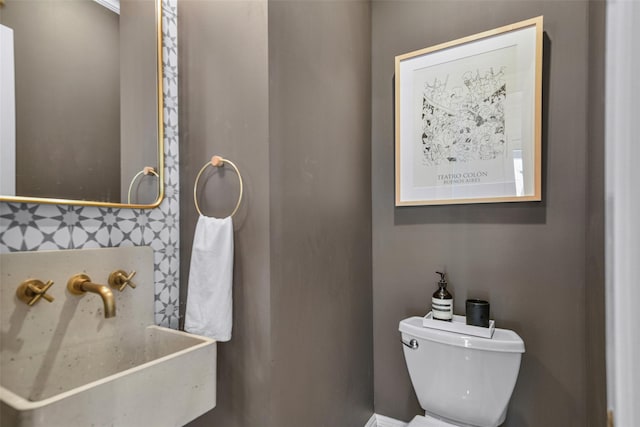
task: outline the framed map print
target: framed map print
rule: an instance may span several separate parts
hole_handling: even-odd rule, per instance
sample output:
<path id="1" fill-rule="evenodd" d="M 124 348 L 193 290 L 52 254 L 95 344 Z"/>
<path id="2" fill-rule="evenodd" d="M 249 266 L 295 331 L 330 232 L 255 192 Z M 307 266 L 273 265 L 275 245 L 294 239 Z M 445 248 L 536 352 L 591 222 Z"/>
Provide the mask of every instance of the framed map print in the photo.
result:
<path id="1" fill-rule="evenodd" d="M 541 200 L 541 120 L 542 36 L 543 16 L 395 57 L 395 174 L 395 206 L 535 201 Z"/>

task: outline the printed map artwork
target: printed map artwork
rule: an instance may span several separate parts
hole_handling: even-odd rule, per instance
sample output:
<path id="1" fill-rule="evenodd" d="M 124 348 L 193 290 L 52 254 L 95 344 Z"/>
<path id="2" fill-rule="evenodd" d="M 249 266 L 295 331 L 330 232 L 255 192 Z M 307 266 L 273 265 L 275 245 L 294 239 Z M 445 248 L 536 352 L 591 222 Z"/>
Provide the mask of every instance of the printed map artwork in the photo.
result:
<path id="1" fill-rule="evenodd" d="M 506 157 L 505 116 L 506 87 L 505 66 L 497 68 L 476 69 L 463 72 L 459 81 L 463 84 L 449 85 L 449 74 L 443 79 L 436 77 L 425 82 L 422 96 L 421 129 L 421 150 L 422 156 L 419 161 L 425 166 L 443 165 L 458 162 L 464 163 L 498 159 Z"/>

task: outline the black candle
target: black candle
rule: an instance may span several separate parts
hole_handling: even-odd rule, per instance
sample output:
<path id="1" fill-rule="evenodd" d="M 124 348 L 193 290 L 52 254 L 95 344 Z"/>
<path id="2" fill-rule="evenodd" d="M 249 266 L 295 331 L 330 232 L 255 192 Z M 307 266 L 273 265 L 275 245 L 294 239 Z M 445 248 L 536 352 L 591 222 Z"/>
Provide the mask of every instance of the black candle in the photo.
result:
<path id="1" fill-rule="evenodd" d="M 490 305 L 488 301 L 481 300 L 477 299 L 466 299 L 466 324 L 469 325 L 484 327 L 489 327 L 489 319 Z"/>

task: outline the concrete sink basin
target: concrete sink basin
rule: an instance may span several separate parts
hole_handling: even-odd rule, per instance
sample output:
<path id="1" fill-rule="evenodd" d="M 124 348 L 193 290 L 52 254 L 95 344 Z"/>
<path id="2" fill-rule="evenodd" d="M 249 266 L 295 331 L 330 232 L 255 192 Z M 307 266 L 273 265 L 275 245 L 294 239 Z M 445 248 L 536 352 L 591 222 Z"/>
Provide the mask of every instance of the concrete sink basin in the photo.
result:
<path id="1" fill-rule="evenodd" d="M 214 340 L 156 326 L 148 326 L 138 337 L 130 336 L 117 340 L 106 340 L 60 349 L 54 358 L 48 353 L 33 354 L 17 360 L 2 361 L 0 380 L 0 424 L 4 426 L 96 426 L 100 425 L 131 426 L 180 426 L 210 409 L 215 401 L 215 372 L 216 345 Z"/>

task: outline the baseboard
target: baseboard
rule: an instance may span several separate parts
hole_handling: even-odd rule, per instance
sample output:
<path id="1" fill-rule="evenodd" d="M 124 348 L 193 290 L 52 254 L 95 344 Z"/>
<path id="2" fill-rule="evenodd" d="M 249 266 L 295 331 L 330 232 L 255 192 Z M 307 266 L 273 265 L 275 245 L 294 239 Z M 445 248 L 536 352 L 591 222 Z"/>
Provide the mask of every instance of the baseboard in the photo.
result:
<path id="1" fill-rule="evenodd" d="M 377 427 L 376 416 L 376 414 L 372 414 L 371 418 L 368 421 L 365 425 L 364 427 Z"/>
<path id="2" fill-rule="evenodd" d="M 392 418 L 377 414 L 373 414 L 364 427 L 406 427 L 408 423 L 397 420 Z"/>

